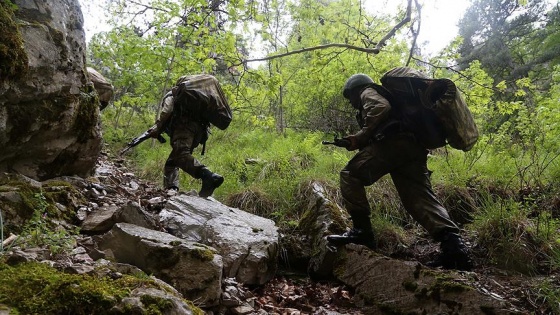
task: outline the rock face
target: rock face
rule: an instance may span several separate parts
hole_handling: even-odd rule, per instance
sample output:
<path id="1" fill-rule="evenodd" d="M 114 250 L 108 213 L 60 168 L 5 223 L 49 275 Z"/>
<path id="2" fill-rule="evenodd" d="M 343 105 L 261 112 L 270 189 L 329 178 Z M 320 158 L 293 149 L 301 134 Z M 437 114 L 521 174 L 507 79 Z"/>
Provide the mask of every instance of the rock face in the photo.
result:
<path id="1" fill-rule="evenodd" d="M 16 64 L 24 59 L 27 63 L 27 72 L 23 75 L 8 75 L 6 80 L 0 80 L 0 171 L 14 171 L 35 179 L 43 180 L 63 175 L 88 176 L 93 169 L 101 148 L 101 137 L 98 99 L 94 89 L 87 77 L 85 63 L 85 35 L 83 29 L 83 18 L 78 0 L 50 0 L 42 1 L 14 0 L 17 9 L 14 14 L 2 4 L 1 9 L 10 14 L 17 28 L 2 29 L 1 32 L 9 32 L 9 36 L 22 40 L 25 56 L 16 56 L 17 60 L 7 61 Z"/>
<path id="2" fill-rule="evenodd" d="M 180 238 L 204 244 L 216 248 L 223 258 L 224 270 L 224 277 L 234 278 L 240 283 L 261 285 L 273 278 L 277 268 L 278 252 L 278 234 L 276 224 L 271 220 L 260 217 L 235 208 L 228 207 L 216 201 L 199 197 L 181 194 L 168 201 L 165 207 L 159 214 L 161 225 L 170 233 Z"/>

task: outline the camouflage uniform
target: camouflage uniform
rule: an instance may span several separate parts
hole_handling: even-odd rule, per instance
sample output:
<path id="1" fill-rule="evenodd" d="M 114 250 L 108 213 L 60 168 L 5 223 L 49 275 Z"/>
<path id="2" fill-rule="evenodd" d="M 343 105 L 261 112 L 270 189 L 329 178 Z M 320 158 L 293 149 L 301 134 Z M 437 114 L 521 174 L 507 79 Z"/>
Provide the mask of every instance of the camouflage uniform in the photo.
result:
<path id="1" fill-rule="evenodd" d="M 457 233 L 459 229 L 449 216 L 446 210 L 436 197 L 432 189 L 430 179 L 430 172 L 427 168 L 427 150 L 417 142 L 412 134 L 397 130 L 383 135 L 378 132 L 382 127 L 392 120 L 389 102 L 374 89 L 370 87 L 364 89 L 359 96 L 362 106 L 358 118 L 361 122 L 362 129 L 354 135 L 347 137 L 351 144 L 348 150 L 359 149 L 361 150 L 352 158 L 340 173 L 340 187 L 345 206 L 352 218 L 355 229 L 371 230 L 370 218 L 370 206 L 366 197 L 365 186 L 371 185 L 385 175 L 390 174 L 404 206 L 407 211 L 438 241 L 448 232 Z M 373 140 L 377 137 L 383 139 Z"/>
<path id="2" fill-rule="evenodd" d="M 200 122 L 194 120 L 186 115 L 173 115 L 173 109 L 174 105 L 172 93 L 170 92 L 165 95 L 161 106 L 162 110 L 156 123 L 156 134 L 161 133 L 167 126 L 171 139 L 172 150 L 164 166 L 164 186 L 166 189 L 179 187 L 179 178 L 178 176 L 179 168 L 198 180 L 203 174 L 201 174 L 202 170 L 205 166 L 192 156 L 193 150 L 207 138 L 207 127 Z"/>

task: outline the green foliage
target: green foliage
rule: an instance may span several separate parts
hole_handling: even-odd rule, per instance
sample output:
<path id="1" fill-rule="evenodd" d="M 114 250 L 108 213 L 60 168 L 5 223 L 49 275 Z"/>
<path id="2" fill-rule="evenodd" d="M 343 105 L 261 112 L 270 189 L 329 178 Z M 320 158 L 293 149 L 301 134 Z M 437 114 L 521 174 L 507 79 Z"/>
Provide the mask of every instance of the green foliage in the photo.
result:
<path id="1" fill-rule="evenodd" d="M 338 173 L 348 158 L 348 154 L 337 149 L 324 147 L 321 143 L 325 136 L 319 133 L 302 133 L 288 132 L 284 135 L 260 130 L 232 129 L 226 133 L 220 142 L 213 142 L 209 143 L 208 157 L 201 161 L 223 175 L 227 179 L 215 194 L 220 198 L 248 190 L 255 191 L 264 191 L 268 197 L 274 200 L 275 208 L 268 211 L 278 215 L 290 209 L 297 201 L 292 197 L 300 182 L 311 179 L 336 181 Z"/>
<path id="2" fill-rule="evenodd" d="M 160 99 L 180 75 L 202 72 L 216 74 L 234 111 L 234 120 L 228 131 L 213 130 L 204 157 L 197 148 L 193 154 L 212 170 L 225 176 L 225 182 L 214 194 L 219 199 L 290 226 L 296 222 L 302 202 L 296 196 L 297 186 L 310 180 L 320 180 L 337 187 L 339 171 L 353 154 L 343 149 L 322 146 L 319 141 L 357 131 L 353 110 L 341 95 L 342 85 L 353 73 L 367 73 L 375 80 L 392 67 L 405 65 L 410 49 L 402 40 L 394 38 L 376 55 L 340 48 L 310 50 L 258 63 L 243 63 L 240 59 L 251 59 L 251 42 L 262 40 L 259 51 L 270 56 L 331 43 L 340 43 L 371 48 L 392 28 L 397 17 L 369 15 L 356 0 L 317 1 L 227 1 L 214 8 L 200 0 L 176 0 L 144 2 L 112 1 L 113 30 L 96 36 L 89 45 L 89 58 L 113 83 L 117 90 L 114 104 L 103 112 L 104 137 L 111 150 L 121 149 L 128 140 L 146 130 L 156 119 Z M 474 116 L 481 135 L 475 147 L 466 153 L 447 148 L 430 152 L 429 165 L 434 185 L 442 188 L 456 186 L 514 198 L 516 193 L 528 187 L 552 188 L 560 175 L 560 150 L 556 140 L 560 134 L 560 68 L 558 64 L 558 9 L 551 8 L 545 17 L 541 0 L 529 1 L 522 7 L 518 3 L 477 0 L 461 22 L 461 35 L 423 71 L 455 81 Z M 543 258 L 535 256 L 533 250 L 549 244 L 548 260 L 554 265 L 552 240 L 558 214 L 490 198 L 483 204 L 475 197 L 482 209 L 470 230 L 482 229 L 483 240 L 491 247 L 494 261 L 502 266 L 531 272 L 537 268 L 529 265 Z M 373 220 L 377 230 L 392 240 L 388 246 L 403 241 L 400 228 L 416 224 L 403 208 L 388 176 L 366 190 L 374 212 Z M 163 166 L 170 150 L 169 146 L 147 141 L 131 151 L 130 156 L 140 177 L 161 182 Z M 181 172 L 181 190 L 200 189 L 200 182 Z M 499 257 L 501 249 L 518 245 L 522 241 L 531 244 L 529 253 L 520 246 L 507 257 Z M 520 266 L 511 263 L 521 256 L 528 265 Z M 134 13 L 148 11 L 143 20 Z M 522 238 L 531 234 L 531 242 Z M 500 241 L 493 245 L 492 237 Z M 543 18 L 540 25 L 535 18 Z"/>
<path id="3" fill-rule="evenodd" d="M 461 62 L 463 66 L 475 60 L 480 60 L 485 68 L 497 82 L 504 80 L 512 82 L 524 77 L 532 70 L 546 71 L 548 61 L 558 62 L 557 46 L 556 36 L 557 16 L 558 8 L 553 7 L 550 11 L 547 0 L 538 0 L 528 1 L 526 6 L 521 6 L 515 1 L 475 0 L 466 12 L 459 25 L 459 32 L 464 39 L 461 45 Z M 543 41 L 548 43 L 555 42 L 552 46 L 542 46 Z"/>

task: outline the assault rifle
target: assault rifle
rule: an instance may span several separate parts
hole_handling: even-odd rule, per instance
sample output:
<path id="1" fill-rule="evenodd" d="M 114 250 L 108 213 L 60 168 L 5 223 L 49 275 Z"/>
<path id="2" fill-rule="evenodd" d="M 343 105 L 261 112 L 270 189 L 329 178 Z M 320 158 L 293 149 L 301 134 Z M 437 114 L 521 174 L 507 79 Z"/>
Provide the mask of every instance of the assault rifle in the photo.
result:
<path id="1" fill-rule="evenodd" d="M 155 127 L 151 127 L 139 136 L 133 139 L 129 142 L 125 148 L 120 151 L 120 155 L 122 155 L 128 151 L 132 148 L 138 145 L 144 141 L 150 138 L 150 134 L 152 130 Z M 157 136 L 157 140 L 161 143 L 165 143 L 167 141 L 166 140 L 161 134 Z"/>

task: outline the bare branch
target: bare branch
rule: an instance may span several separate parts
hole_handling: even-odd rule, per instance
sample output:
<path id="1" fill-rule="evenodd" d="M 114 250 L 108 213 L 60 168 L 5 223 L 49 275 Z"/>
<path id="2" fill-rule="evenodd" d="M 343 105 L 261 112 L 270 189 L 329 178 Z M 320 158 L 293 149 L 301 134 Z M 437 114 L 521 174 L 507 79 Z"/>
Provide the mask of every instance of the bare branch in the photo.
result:
<path id="1" fill-rule="evenodd" d="M 284 57 L 291 55 L 312 51 L 337 47 L 359 51 L 371 54 L 378 54 L 386 44 L 388 40 L 395 36 L 396 32 L 405 25 L 411 20 L 412 4 L 412 0 L 408 0 L 406 14 L 402 20 L 396 25 L 377 43 L 375 48 L 369 48 L 346 44 L 340 43 L 334 43 L 309 47 L 280 54 L 272 55 L 266 57 L 260 58 L 243 60 L 239 63 L 234 65 L 239 65 L 243 64 L 245 65 L 250 62 L 266 61 Z"/>
<path id="2" fill-rule="evenodd" d="M 377 54 L 380 52 L 377 48 L 366 48 L 347 44 L 337 43 L 332 43 L 330 44 L 320 45 L 301 49 L 288 52 L 280 54 L 268 56 L 266 57 L 253 59 L 249 59 L 242 62 L 243 64 L 245 63 L 271 60 L 275 59 L 305 52 L 330 48 L 336 47 L 350 49 L 368 53 Z"/>
<path id="3" fill-rule="evenodd" d="M 421 11 L 422 7 L 418 2 L 418 0 L 415 0 L 415 3 L 418 17 L 417 20 L 418 25 L 416 31 L 414 28 L 413 22 L 411 26 L 411 31 L 413 35 L 413 39 L 410 50 L 409 56 L 406 65 L 407 67 L 410 63 L 411 59 L 412 59 L 414 50 L 415 50 L 418 36 L 421 29 Z"/>
<path id="4" fill-rule="evenodd" d="M 408 0 L 408 2 L 406 14 L 404 18 L 391 30 L 380 40 L 375 49 L 379 51 L 385 46 L 387 41 L 394 36 L 398 30 L 411 20 L 412 2 L 412 0 Z"/>
<path id="5" fill-rule="evenodd" d="M 462 77 L 468 81 L 483 88 L 494 91 L 498 91 L 498 89 L 491 87 L 486 86 L 475 81 L 471 78 L 467 76 L 460 71 L 457 70 L 452 67 L 448 66 L 439 66 L 423 60 L 419 59 L 415 57 L 411 57 L 416 61 L 425 64 L 437 69 L 444 69 L 453 72 Z"/>

